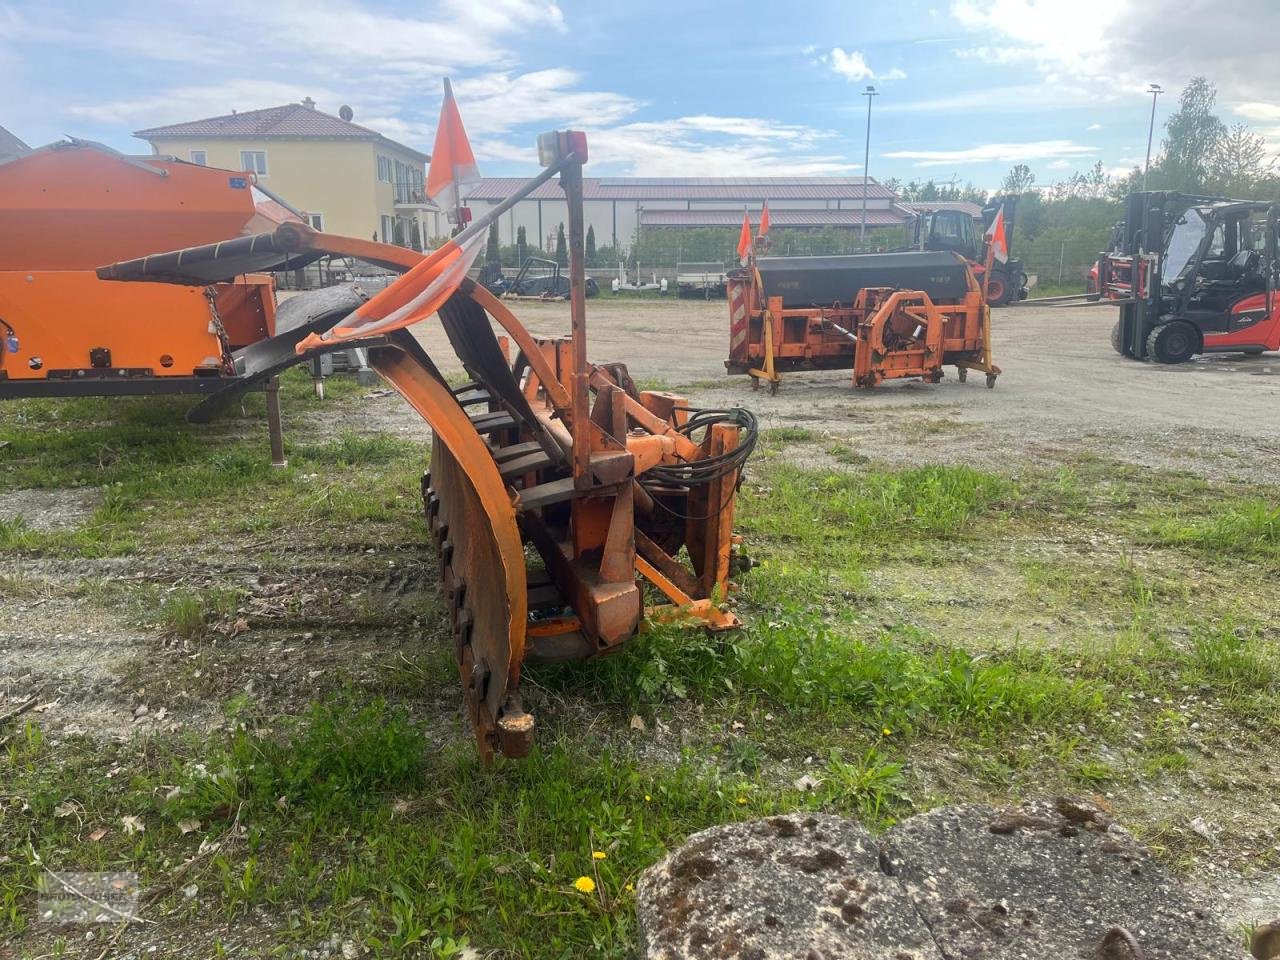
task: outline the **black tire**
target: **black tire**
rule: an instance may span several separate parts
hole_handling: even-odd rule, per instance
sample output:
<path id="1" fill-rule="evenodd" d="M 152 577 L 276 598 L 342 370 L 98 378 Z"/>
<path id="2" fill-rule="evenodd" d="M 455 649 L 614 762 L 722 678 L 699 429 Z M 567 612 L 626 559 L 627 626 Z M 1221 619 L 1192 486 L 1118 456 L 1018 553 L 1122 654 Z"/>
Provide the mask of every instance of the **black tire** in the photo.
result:
<path id="1" fill-rule="evenodd" d="M 1200 345 L 1197 330 L 1192 324 L 1181 320 L 1176 320 L 1156 326 L 1149 334 L 1146 343 L 1148 356 L 1160 363 L 1176 364 L 1188 361 L 1198 352 Z"/>
<path id="2" fill-rule="evenodd" d="M 1005 273 L 993 270 L 987 282 L 988 302 L 990 306 L 1003 306 L 1009 301 L 1012 288 L 1010 281 Z"/>
<path id="3" fill-rule="evenodd" d="M 1252 357 L 1261 356 L 1264 351 L 1262 348 L 1249 348 L 1242 351 L 1244 355 Z"/>
<path id="4" fill-rule="evenodd" d="M 1110 341 L 1113 348 L 1117 354 L 1124 355 L 1123 344 L 1122 320 L 1117 320 L 1112 328 L 1110 336 Z"/>

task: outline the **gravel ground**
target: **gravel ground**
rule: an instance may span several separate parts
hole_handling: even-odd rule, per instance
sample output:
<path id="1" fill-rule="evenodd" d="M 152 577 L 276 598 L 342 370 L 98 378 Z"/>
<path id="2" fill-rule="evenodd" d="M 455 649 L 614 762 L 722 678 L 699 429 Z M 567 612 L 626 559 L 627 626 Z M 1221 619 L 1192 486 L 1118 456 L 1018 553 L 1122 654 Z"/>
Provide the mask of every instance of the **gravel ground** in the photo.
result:
<path id="1" fill-rule="evenodd" d="M 1207 477 L 1267 481 L 1280 474 L 1280 355 L 1210 357 L 1177 367 L 1138 363 L 1116 356 L 1108 342 L 1116 311 L 1108 307 L 1068 308 L 1021 306 L 994 312 L 992 349 L 1003 372 L 994 390 L 985 390 L 981 376 L 960 385 L 951 374 L 938 386 L 900 380 L 869 391 L 851 389 L 851 370 L 785 375 L 778 395 L 751 391 L 747 377 L 727 377 L 722 364 L 727 353 L 727 306 L 725 301 L 620 299 L 588 301 L 588 337 L 593 361 L 625 361 L 634 377 L 684 389 L 700 406 L 744 405 L 756 412 L 765 428 L 797 426 L 852 439 L 858 452 L 890 463 L 940 459 L 988 468 L 1016 468 L 1023 462 L 1058 462 L 1087 452 L 1157 468 L 1184 469 Z M 568 335 L 568 306 L 563 303 L 515 303 L 514 310 L 536 335 Z M 447 373 L 460 369 L 439 326 L 428 322 L 418 327 L 418 336 Z M 946 432 L 945 441 L 930 444 L 904 443 L 904 436 Z"/>

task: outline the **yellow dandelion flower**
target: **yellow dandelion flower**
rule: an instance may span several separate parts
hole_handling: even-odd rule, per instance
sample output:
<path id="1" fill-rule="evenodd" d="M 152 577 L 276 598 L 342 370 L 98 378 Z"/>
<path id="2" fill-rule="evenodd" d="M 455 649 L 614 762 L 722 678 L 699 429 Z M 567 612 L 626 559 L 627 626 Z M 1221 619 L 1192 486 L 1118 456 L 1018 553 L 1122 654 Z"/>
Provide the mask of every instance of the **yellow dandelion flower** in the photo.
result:
<path id="1" fill-rule="evenodd" d="M 644 801 L 647 803 L 651 802 L 651 796 L 645 793 L 644 797 Z"/>
<path id="2" fill-rule="evenodd" d="M 607 858 L 607 854 L 603 851 L 592 851 L 592 859 L 599 861 L 605 860 Z"/>
<path id="3" fill-rule="evenodd" d="M 627 882 L 624 888 L 626 892 L 630 893 L 634 892 L 635 888 L 633 883 Z"/>
<path id="4" fill-rule="evenodd" d="M 885 726 L 882 730 L 882 734 L 887 737 L 887 736 L 891 736 L 893 732 L 891 728 Z"/>
<path id="5" fill-rule="evenodd" d="M 746 797 L 738 797 L 736 802 L 740 805 L 744 805 L 748 802 Z"/>
<path id="6" fill-rule="evenodd" d="M 584 875 L 576 879 L 573 885 L 575 889 L 584 894 L 590 894 L 594 892 L 596 888 L 595 881 L 590 877 Z"/>

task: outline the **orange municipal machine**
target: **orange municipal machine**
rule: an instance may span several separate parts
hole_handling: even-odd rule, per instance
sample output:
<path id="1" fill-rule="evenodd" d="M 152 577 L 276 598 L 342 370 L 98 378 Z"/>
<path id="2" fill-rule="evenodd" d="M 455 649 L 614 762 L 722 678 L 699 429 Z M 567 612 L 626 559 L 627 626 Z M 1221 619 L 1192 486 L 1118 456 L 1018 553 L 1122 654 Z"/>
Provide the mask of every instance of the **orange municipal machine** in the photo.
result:
<path id="1" fill-rule="evenodd" d="M 991 361 L 990 310 L 983 290 L 966 260 L 953 252 L 914 252 L 810 257 L 752 257 L 747 267 L 729 278 L 730 350 L 726 365 L 729 374 L 748 374 L 755 389 L 764 381 L 775 394 L 784 371 L 851 369 L 855 387 L 874 387 L 888 378 L 917 378 L 934 384 L 943 377 L 943 364 L 954 364 L 963 383 L 970 368 L 986 374 L 987 387 L 993 387 L 1001 370 Z"/>
<path id="2" fill-rule="evenodd" d="M 674 393 L 638 390 L 623 364 L 595 364 L 588 361 L 582 167 L 588 155 L 585 134 L 547 134 L 538 140 L 544 171 L 427 256 L 396 247 L 402 278 L 372 297 L 362 300 L 304 340 L 286 331 L 243 350 L 248 379 L 270 376 L 325 349 L 354 345 L 368 348 L 369 362 L 430 425 L 433 437 L 429 474 L 422 479 L 426 520 L 438 554 L 463 694 L 482 755 L 524 756 L 532 746 L 535 724 L 520 698 L 520 677 L 524 663 L 594 657 L 613 652 L 637 633 L 645 619 L 689 618 L 714 630 L 733 627 L 731 572 L 739 566 L 732 529 L 738 479 L 756 441 L 756 420 L 745 409 L 695 409 Z M 465 275 L 492 222 L 558 173 L 567 203 L 570 323 L 565 337 L 534 337 L 501 300 Z M 181 285 L 228 283 L 291 258 L 338 250 L 369 259 L 381 245 L 334 237 L 288 222 L 267 233 L 112 264 L 100 272 L 126 290 L 165 281 Z M 439 322 L 470 380 L 452 386 L 407 327 L 418 322 Z M 448 156 L 438 143 L 432 157 Z M 216 407 L 216 394 L 201 404 Z"/>
<path id="3" fill-rule="evenodd" d="M 258 205 L 251 176 L 159 157 L 131 158 L 92 141 L 72 140 L 54 144 L 0 164 L 0 325 L 6 338 L 0 357 L 0 398 L 205 392 L 233 372 L 231 352 L 275 333 L 274 290 L 269 276 L 248 276 L 210 288 L 158 284 L 128 287 L 100 280 L 95 270 L 104 264 L 182 246 L 231 238 L 293 214 L 268 197 Z"/>
<path id="4" fill-rule="evenodd" d="M 273 460 L 284 463 L 275 378 L 262 374 L 264 355 L 254 347 L 284 331 L 295 341 L 343 316 L 368 297 L 352 286 L 297 295 L 277 308 L 271 271 L 297 269 L 325 255 L 351 256 L 398 270 L 408 269 L 421 256 L 391 245 L 317 234 L 302 222 L 302 214 L 255 183 L 251 174 L 191 164 L 169 157 L 131 157 L 90 141 L 68 139 L 0 163 L 0 398 L 193 394 L 205 397 L 188 418 L 202 422 L 251 386 L 266 387 Z M 222 253 L 215 271 L 202 273 L 200 263 L 151 258 L 156 252 L 216 243 Z M 122 283 L 115 261 L 149 264 L 144 283 Z M 257 271 L 225 272 L 229 263 L 255 264 Z M 279 236 L 260 233 L 278 226 Z"/>

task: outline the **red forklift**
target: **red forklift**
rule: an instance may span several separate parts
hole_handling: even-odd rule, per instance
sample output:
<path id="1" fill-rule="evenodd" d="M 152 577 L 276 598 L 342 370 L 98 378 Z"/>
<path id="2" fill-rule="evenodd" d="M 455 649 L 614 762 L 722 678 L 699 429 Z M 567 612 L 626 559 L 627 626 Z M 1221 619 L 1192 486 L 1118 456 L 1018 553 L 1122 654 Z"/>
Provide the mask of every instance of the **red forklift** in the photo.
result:
<path id="1" fill-rule="evenodd" d="M 1121 355 L 1171 364 L 1186 362 L 1198 354 L 1236 352 L 1251 355 L 1280 349 L 1280 317 L 1275 296 L 1277 281 L 1277 225 L 1280 203 L 1146 191 L 1128 196 L 1119 249 L 1100 256 L 1097 298 L 1120 301 L 1120 317 L 1112 331 L 1112 345 Z"/>
<path id="2" fill-rule="evenodd" d="M 975 219 L 963 210 L 945 207 L 920 212 L 906 223 L 909 245 L 905 249 L 958 253 L 967 260 L 980 285 L 986 268 L 986 233 L 1003 205 L 1004 211 L 1006 238 L 1012 238 L 1018 199 L 1016 195 L 994 197 L 982 210 L 982 234 L 978 235 Z M 1028 298 L 1027 279 L 1022 260 L 1010 258 L 1006 263 L 995 262 L 986 285 L 988 303 L 992 306 L 1000 306 Z"/>

